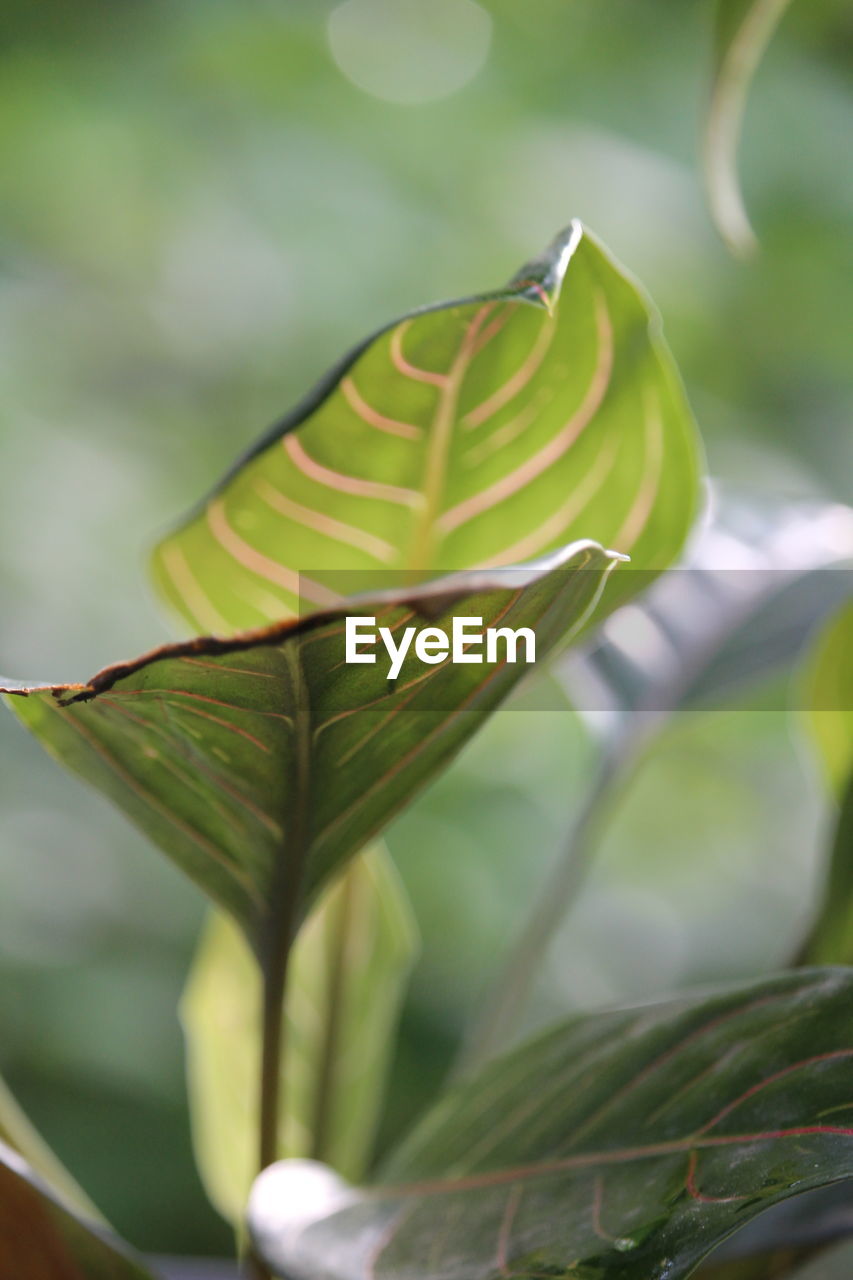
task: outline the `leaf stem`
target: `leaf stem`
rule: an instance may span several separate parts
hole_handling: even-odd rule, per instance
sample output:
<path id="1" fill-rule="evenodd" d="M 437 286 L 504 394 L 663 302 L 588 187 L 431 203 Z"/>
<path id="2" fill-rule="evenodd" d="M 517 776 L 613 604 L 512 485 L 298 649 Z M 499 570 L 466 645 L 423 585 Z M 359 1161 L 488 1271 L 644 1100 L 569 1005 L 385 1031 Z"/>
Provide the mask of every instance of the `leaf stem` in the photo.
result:
<path id="1" fill-rule="evenodd" d="M 280 1120 L 284 1101 L 286 1042 L 285 1002 L 289 961 L 299 922 L 304 864 L 308 841 L 307 819 L 310 803 L 311 767 L 311 735 L 310 716 L 298 645 L 285 648 L 290 685 L 292 717 L 296 730 L 292 767 L 295 802 L 288 814 L 286 849 L 282 849 L 276 863 L 270 894 L 270 913 L 260 959 L 263 981 L 262 1030 L 260 1081 L 258 1148 L 259 1173 L 278 1159 Z M 271 1280 L 270 1270 L 254 1255 L 250 1264 L 255 1280 Z"/>

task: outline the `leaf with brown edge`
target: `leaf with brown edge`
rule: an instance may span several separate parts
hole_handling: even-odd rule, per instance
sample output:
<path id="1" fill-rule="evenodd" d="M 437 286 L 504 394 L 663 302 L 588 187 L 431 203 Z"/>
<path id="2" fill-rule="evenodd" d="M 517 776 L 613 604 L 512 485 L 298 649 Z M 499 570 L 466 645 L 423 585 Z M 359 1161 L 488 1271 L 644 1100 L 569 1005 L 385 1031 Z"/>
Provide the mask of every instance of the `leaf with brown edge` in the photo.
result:
<path id="1" fill-rule="evenodd" d="M 717 1245 L 768 1207 L 798 1193 L 853 1177 L 853 1071 L 853 974 L 848 970 L 808 970 L 629 1010 L 581 1015 L 492 1064 L 445 1095 L 391 1158 L 375 1184 L 362 1189 L 349 1188 L 321 1165 L 284 1161 L 260 1175 L 249 1206 L 255 1248 L 287 1280 L 545 1280 L 684 1280 Z"/>
<path id="2" fill-rule="evenodd" d="M 30 1169 L 50 1187 L 74 1211 L 82 1214 L 90 1220 L 105 1225 L 99 1212 L 34 1127 L 17 1102 L 4 1080 L 0 1077 L 0 1143 L 6 1144 L 27 1162 Z"/>
<path id="3" fill-rule="evenodd" d="M 484 627 L 532 628 L 539 661 L 579 628 L 596 603 L 617 555 L 584 541 L 544 560 L 511 569 L 456 574 L 426 585 L 355 598 L 343 606 L 227 639 L 208 637 L 164 647 L 136 660 L 106 669 L 84 686 L 3 686 L 15 711 L 54 756 L 103 791 L 243 927 L 251 945 L 267 964 L 283 932 L 290 935 L 329 876 L 372 837 L 457 751 L 527 671 L 524 662 L 509 663 L 502 649 L 494 662 L 421 664 L 411 649 L 397 680 L 389 681 L 382 652 L 374 666 L 345 663 L 344 634 L 346 616 L 373 616 L 392 632 L 426 619 L 449 631 L 455 616 L 481 618 Z"/>
<path id="4" fill-rule="evenodd" d="M 692 523 L 698 502 L 698 437 L 671 357 L 661 337 L 659 320 L 634 283 L 576 221 L 502 290 L 416 311 L 372 335 L 343 358 L 296 408 L 271 429 L 188 518 L 159 544 L 152 567 L 158 591 L 192 628 L 225 633 L 323 606 L 352 591 L 353 574 L 361 574 L 373 589 L 398 580 L 421 581 L 453 570 L 509 565 L 551 552 L 574 538 L 590 538 L 631 556 L 634 568 L 658 572 L 674 560 Z M 626 575 L 613 589 L 627 596 L 640 585 Z"/>
<path id="5" fill-rule="evenodd" d="M 155 1280 L 154 1276 L 123 1245 L 96 1226 L 75 1215 L 49 1192 L 18 1154 L 0 1141 L 0 1277 L 4 1280 Z"/>

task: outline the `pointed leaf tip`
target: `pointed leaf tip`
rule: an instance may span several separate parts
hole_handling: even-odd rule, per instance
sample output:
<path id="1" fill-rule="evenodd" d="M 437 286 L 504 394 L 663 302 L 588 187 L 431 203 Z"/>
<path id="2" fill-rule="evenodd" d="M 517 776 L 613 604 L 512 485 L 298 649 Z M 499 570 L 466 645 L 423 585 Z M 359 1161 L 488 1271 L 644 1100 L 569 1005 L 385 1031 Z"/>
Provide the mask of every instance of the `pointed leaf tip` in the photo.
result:
<path id="1" fill-rule="evenodd" d="M 549 314 L 553 316 L 569 264 L 583 238 L 583 227 L 579 219 L 573 219 L 570 224 L 555 236 L 543 252 L 525 263 L 510 280 L 508 288 L 521 291 L 529 295 L 529 300 L 543 305 Z"/>

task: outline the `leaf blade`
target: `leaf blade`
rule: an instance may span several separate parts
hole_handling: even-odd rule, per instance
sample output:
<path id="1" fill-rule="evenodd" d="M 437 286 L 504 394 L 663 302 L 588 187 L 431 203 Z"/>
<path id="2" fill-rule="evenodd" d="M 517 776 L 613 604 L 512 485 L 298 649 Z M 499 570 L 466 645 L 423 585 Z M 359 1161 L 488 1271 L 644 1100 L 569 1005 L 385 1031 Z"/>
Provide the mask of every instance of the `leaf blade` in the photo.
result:
<path id="1" fill-rule="evenodd" d="M 452 1273 L 455 1280 L 490 1280 L 497 1274 L 589 1275 L 601 1280 L 681 1280 L 712 1248 L 762 1209 L 799 1191 L 853 1176 L 853 1133 L 842 1116 L 819 1120 L 818 1112 L 849 1103 L 853 977 L 844 970 L 813 970 L 636 1010 L 582 1016 L 511 1055 L 446 1095 L 392 1159 L 378 1185 L 363 1191 L 326 1186 L 339 1205 L 313 1215 L 309 1201 L 290 1219 L 282 1193 L 295 1190 L 300 1169 L 279 1165 L 259 1179 L 249 1214 L 256 1243 L 272 1264 L 298 1280 L 308 1278 L 427 1280 Z"/>
<path id="2" fill-rule="evenodd" d="M 476 666 L 446 662 L 425 669 L 410 655 L 397 682 L 389 682 L 382 664 L 352 667 L 343 660 L 345 617 L 372 614 L 392 628 L 404 625 L 412 615 L 450 627 L 467 610 L 487 626 L 530 626 L 536 633 L 538 659 L 578 629 L 598 601 L 606 576 L 619 558 L 592 543 L 576 543 L 549 559 L 511 570 L 456 575 L 419 587 L 351 600 L 346 606 L 225 640 L 209 637 L 164 648 L 98 674 L 87 686 L 3 686 L 15 711 L 56 756 L 100 789 L 240 923 L 256 951 L 267 947 L 269 922 L 288 898 L 303 915 L 330 873 L 368 841 L 461 746 L 522 676 L 525 667 L 502 659 Z"/>
<path id="3" fill-rule="evenodd" d="M 351 574 L 370 574 L 371 585 L 384 585 L 395 571 L 415 580 L 458 569 L 509 564 L 547 553 L 575 537 L 590 537 L 630 554 L 639 568 L 662 569 L 676 556 L 696 511 L 698 443 L 682 390 L 650 305 L 587 232 L 575 222 L 540 258 L 523 268 L 504 290 L 421 310 L 379 331 L 337 364 L 317 389 L 234 466 L 208 500 L 154 550 L 153 573 L 159 592 L 188 624 L 225 632 L 327 604 L 330 589 L 351 595 Z"/>

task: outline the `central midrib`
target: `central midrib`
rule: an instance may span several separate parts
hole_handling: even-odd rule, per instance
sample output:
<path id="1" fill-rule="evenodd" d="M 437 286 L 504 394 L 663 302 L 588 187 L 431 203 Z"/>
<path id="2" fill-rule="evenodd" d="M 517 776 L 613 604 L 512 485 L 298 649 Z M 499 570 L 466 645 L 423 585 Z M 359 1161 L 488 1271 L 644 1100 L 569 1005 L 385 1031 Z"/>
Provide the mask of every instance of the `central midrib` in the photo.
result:
<path id="1" fill-rule="evenodd" d="M 439 392 L 439 397 L 429 434 L 423 491 L 424 501 L 411 545 L 408 561 L 405 566 L 407 580 L 415 582 L 429 575 L 438 567 L 431 563 L 435 544 L 435 526 L 444 492 L 452 437 L 460 388 L 470 361 L 471 344 L 476 331 L 473 326 L 476 317 L 469 322 L 453 362 L 446 376 L 446 382 Z"/>

